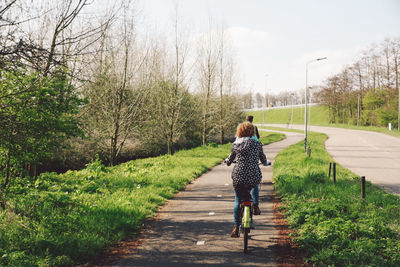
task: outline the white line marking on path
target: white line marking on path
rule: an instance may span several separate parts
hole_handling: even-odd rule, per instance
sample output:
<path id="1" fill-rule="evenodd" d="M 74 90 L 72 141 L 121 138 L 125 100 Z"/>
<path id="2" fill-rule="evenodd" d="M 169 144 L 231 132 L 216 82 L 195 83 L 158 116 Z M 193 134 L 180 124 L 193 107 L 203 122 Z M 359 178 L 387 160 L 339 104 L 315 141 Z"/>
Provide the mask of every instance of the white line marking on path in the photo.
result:
<path id="1" fill-rule="evenodd" d="M 209 215 L 215 215 L 215 212 L 209 212 Z"/>
<path id="2" fill-rule="evenodd" d="M 218 198 L 221 198 L 223 196 L 221 195 L 217 195 Z"/>
<path id="3" fill-rule="evenodd" d="M 204 245 L 205 243 L 205 241 L 197 241 L 196 245 Z"/>

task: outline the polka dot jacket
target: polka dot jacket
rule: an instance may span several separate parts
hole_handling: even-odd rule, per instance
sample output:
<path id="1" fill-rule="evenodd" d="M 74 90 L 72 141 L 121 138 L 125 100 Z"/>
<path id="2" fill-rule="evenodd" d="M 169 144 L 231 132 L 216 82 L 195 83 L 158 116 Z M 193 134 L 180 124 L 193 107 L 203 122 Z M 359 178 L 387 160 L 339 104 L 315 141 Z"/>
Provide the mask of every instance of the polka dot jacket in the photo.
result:
<path id="1" fill-rule="evenodd" d="M 258 141 L 251 138 L 244 138 L 240 138 L 233 143 L 231 153 L 227 159 L 226 162 L 228 166 L 236 159 L 236 164 L 233 169 L 232 174 L 233 185 L 235 189 L 236 188 L 244 185 L 253 187 L 257 185 L 261 182 L 262 176 L 258 163 L 259 159 L 265 166 L 267 162 L 266 156 L 263 151 L 261 142 Z"/>

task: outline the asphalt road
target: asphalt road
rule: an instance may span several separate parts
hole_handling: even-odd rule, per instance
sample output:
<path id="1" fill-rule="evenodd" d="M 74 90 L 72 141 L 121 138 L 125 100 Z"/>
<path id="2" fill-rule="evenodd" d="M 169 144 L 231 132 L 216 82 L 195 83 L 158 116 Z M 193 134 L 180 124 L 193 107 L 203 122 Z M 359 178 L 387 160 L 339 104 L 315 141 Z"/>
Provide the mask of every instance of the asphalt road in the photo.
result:
<path id="1" fill-rule="evenodd" d="M 330 138 L 325 142 L 326 149 L 331 156 L 340 164 L 344 167 L 349 169 L 360 176 L 365 176 L 367 180 L 386 189 L 389 192 L 400 195 L 400 138 L 395 137 L 379 133 L 367 131 L 346 129 L 330 127 L 311 126 L 309 130 L 327 134 Z M 293 125 L 293 128 L 303 130 L 304 125 Z M 270 126 L 286 127 L 286 125 L 267 124 Z"/>
<path id="2" fill-rule="evenodd" d="M 234 197 L 231 176 L 233 165 L 229 167 L 222 164 L 217 166 L 197 179 L 183 191 L 179 193 L 160 210 L 159 215 L 152 228 L 143 241 L 136 249 L 132 250 L 129 256 L 116 262 L 113 266 L 277 266 L 274 257 L 274 249 L 277 242 L 278 234 L 273 222 L 272 181 L 271 183 L 272 167 L 261 167 L 263 172 L 263 178 L 260 196 L 260 208 L 263 214 L 254 217 L 256 228 L 250 233 L 249 248 L 250 254 L 243 254 L 243 238 L 231 238 L 230 234 L 233 228 L 233 211 Z M 278 152 L 287 146 L 298 142 L 303 138 L 300 134 L 288 133 L 286 139 L 263 147 L 268 159 L 272 161 Z"/>

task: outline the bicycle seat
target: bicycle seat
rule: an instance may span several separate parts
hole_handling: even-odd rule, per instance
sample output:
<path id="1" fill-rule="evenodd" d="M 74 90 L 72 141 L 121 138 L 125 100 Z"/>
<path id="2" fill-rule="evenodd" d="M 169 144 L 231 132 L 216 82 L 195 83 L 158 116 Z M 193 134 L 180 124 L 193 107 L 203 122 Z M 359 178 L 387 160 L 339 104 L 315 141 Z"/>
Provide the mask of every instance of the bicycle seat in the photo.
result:
<path id="1" fill-rule="evenodd" d="M 235 188 L 236 193 L 239 199 L 239 202 L 252 202 L 252 198 L 250 194 L 252 187 L 246 186 L 240 186 L 237 188 Z"/>

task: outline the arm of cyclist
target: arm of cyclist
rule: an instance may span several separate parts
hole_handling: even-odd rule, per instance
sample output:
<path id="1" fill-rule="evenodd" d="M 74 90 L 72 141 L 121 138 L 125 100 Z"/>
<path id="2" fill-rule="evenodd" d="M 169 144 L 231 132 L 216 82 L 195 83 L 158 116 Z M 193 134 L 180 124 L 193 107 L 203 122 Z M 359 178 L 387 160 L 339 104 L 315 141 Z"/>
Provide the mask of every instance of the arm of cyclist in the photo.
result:
<path id="1" fill-rule="evenodd" d="M 259 159 L 264 166 L 268 166 L 271 165 L 271 162 L 267 160 L 266 156 L 263 151 L 262 146 L 263 145 L 259 145 L 258 149 L 259 151 L 258 150 L 259 154 Z"/>
<path id="2" fill-rule="evenodd" d="M 233 148 L 229 156 L 224 161 L 229 167 L 233 161 L 234 163 L 234 161 L 236 157 L 236 152 L 234 150 Z"/>

